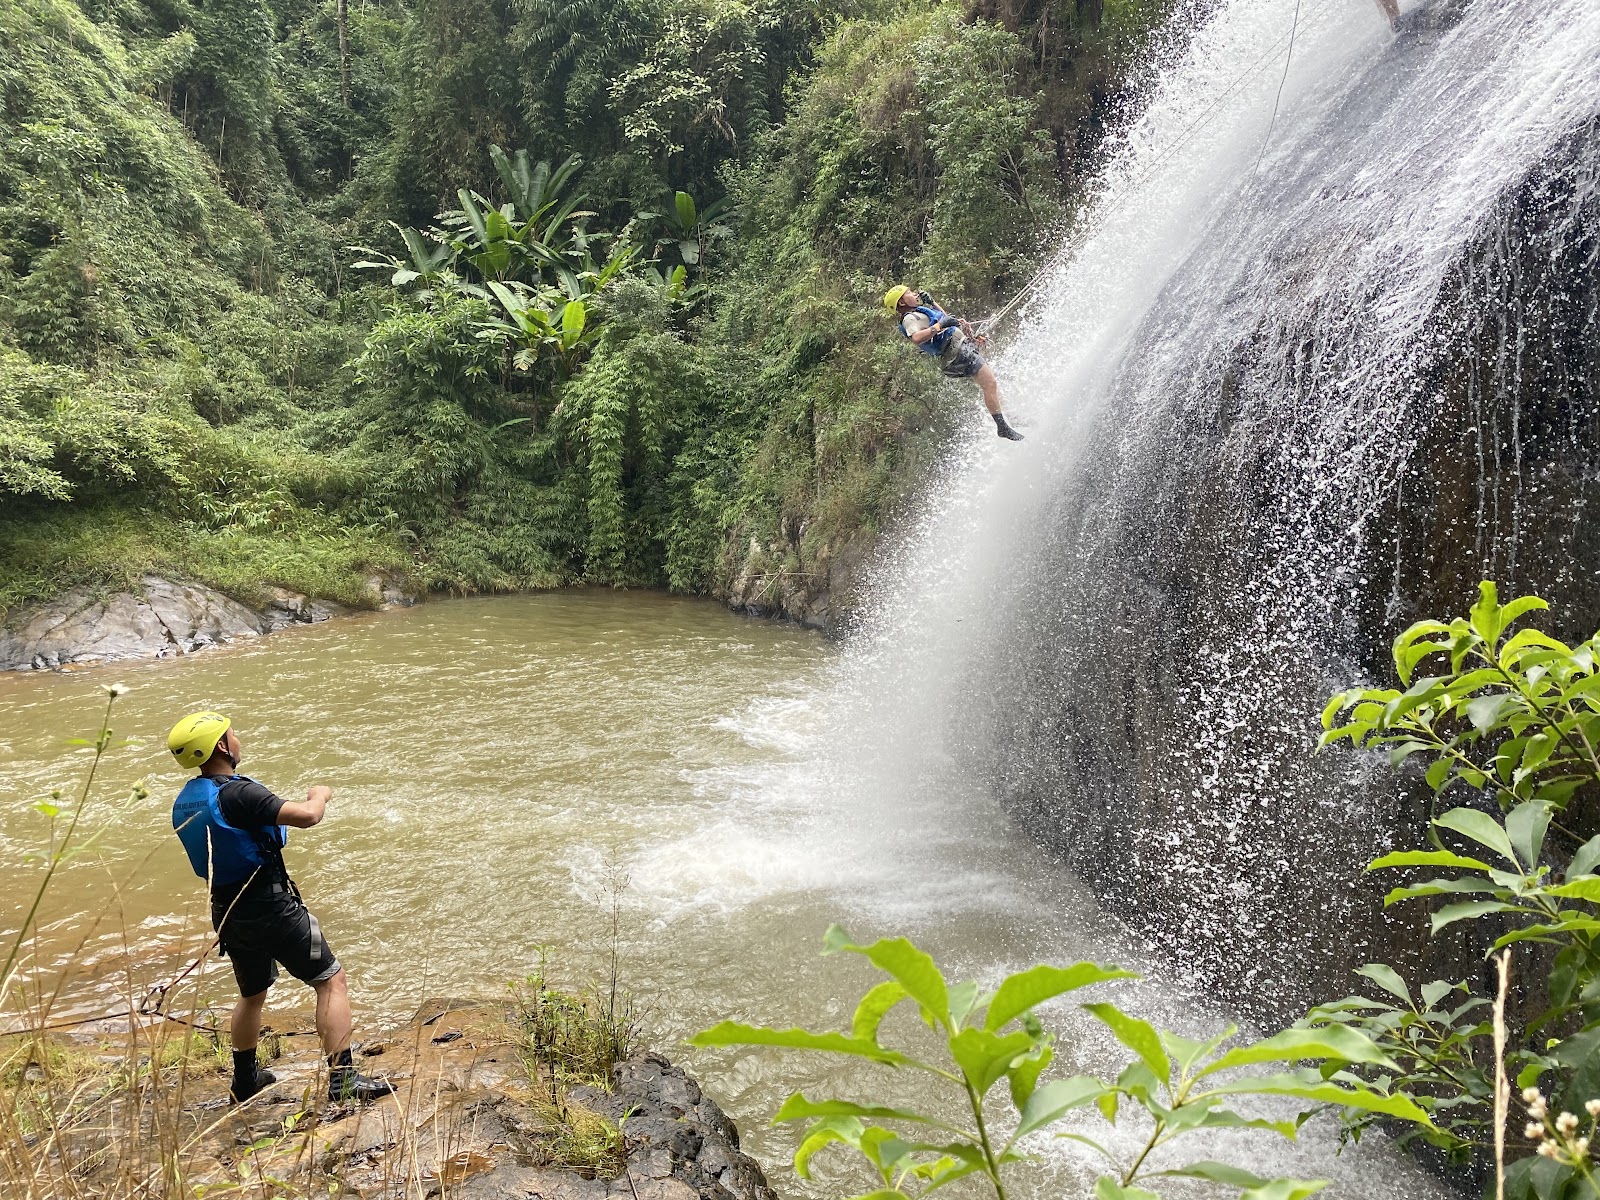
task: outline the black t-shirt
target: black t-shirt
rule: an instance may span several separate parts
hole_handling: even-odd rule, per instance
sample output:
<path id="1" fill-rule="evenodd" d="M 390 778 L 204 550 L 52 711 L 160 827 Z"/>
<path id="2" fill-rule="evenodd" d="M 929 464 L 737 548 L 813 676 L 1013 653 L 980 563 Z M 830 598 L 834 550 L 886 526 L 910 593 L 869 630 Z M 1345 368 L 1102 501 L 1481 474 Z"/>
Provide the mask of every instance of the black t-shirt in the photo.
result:
<path id="1" fill-rule="evenodd" d="M 223 818 L 232 827 L 257 835 L 255 839 L 265 861 L 262 868 L 247 883 L 213 889 L 213 905 L 230 905 L 245 890 L 252 897 L 269 895 L 273 884 L 289 885 L 289 878 L 276 837 L 269 836 L 266 831 L 277 826 L 280 811 L 285 802 L 259 782 L 243 778 L 226 780 L 218 787 L 217 804 Z"/>
<path id="2" fill-rule="evenodd" d="M 276 826 L 281 808 L 285 802 L 260 783 L 250 779 L 230 779 L 218 788 L 217 801 L 223 819 L 235 828 L 249 830 Z"/>

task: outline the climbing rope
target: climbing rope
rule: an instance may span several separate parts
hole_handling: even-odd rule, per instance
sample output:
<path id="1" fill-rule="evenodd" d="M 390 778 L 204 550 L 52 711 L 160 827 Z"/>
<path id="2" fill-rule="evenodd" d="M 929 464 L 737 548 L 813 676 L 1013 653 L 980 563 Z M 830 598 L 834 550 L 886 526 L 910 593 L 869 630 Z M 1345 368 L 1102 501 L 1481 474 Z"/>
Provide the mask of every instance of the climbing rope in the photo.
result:
<path id="1" fill-rule="evenodd" d="M 1112 202 L 1092 212 L 1087 222 L 1074 231 L 1061 251 L 1049 258 L 1039 270 L 1006 304 L 976 326 L 980 336 L 987 337 L 996 325 L 1026 300 L 1047 279 L 1068 265 L 1092 234 L 1102 226 L 1108 217 L 1128 201 L 1165 161 L 1185 145 L 1221 104 L 1274 60 L 1286 40 L 1291 58 L 1298 23 L 1301 0 L 1297 0 L 1295 17 L 1288 35 L 1279 37 L 1266 52 L 1236 77 L 1214 98 L 1161 154 Z M 1273 118 L 1275 122 L 1278 103 L 1275 99 Z M 1280 82 L 1279 99 L 1284 85 Z M 1286 60 L 1285 79 L 1289 68 Z"/>

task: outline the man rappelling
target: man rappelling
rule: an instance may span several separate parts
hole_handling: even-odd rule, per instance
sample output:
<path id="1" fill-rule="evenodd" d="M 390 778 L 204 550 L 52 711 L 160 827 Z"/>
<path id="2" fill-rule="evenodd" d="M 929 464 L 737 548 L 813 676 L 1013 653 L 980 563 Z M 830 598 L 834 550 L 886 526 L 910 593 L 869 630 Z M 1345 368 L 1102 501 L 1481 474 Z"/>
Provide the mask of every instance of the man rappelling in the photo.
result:
<path id="1" fill-rule="evenodd" d="M 325 786 L 312 786 L 303 802 L 284 801 L 254 779 L 236 773 L 243 748 L 229 718 L 215 712 L 197 712 L 181 719 L 168 735 L 168 748 L 181 765 L 201 772 L 181 789 L 173 808 L 173 825 L 196 874 L 208 882 L 212 921 L 222 952 L 230 958 L 240 995 L 228 1024 L 233 1055 L 232 1100 L 240 1104 L 277 1080 L 257 1061 L 257 1046 L 267 992 L 278 977 L 278 963 L 315 990 L 316 1028 L 329 1068 L 327 1096 L 331 1102 L 370 1101 L 395 1091 L 391 1083 L 359 1074 L 350 1053 L 352 1025 L 345 972 L 287 872 L 282 855 L 288 827 L 309 828 L 321 822 L 333 792 Z"/>
<path id="2" fill-rule="evenodd" d="M 979 350 L 987 341 L 967 320 L 945 312 L 930 297 L 901 285 L 895 285 L 884 295 L 884 307 L 897 320 L 902 333 L 924 352 L 938 359 L 941 371 L 950 378 L 972 378 L 980 388 L 984 405 L 994 420 L 998 436 L 1013 441 L 1023 441 L 1023 436 L 1009 425 L 1002 411 L 997 378 Z"/>

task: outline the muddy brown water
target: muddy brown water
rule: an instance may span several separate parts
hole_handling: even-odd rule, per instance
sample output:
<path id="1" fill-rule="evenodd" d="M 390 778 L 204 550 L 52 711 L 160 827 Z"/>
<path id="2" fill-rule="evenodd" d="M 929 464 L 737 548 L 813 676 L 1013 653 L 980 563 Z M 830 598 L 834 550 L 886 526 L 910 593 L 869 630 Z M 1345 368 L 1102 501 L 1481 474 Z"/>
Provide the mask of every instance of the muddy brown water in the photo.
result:
<path id="1" fill-rule="evenodd" d="M 101 838 L 59 875 L 44 904 L 25 979 L 31 990 L 61 988 L 57 1019 L 116 1011 L 180 969 L 207 941 L 202 895 L 170 830 L 170 801 L 184 779 L 164 749 L 165 730 L 185 711 L 212 706 L 233 716 L 245 745 L 242 769 L 290 798 L 321 782 L 335 790 L 323 825 L 292 833 L 286 859 L 348 971 L 359 1023 L 405 1018 L 428 996 L 494 997 L 546 957 L 558 981 L 603 984 L 614 944 L 623 983 L 638 997 L 651 1041 L 700 1072 L 787 1193 L 825 1195 L 867 1180 L 824 1165 L 819 1182 L 803 1187 L 783 1165 L 794 1135 L 764 1125 L 787 1091 L 881 1087 L 871 1068 L 826 1065 L 764 1051 L 689 1052 L 682 1038 L 722 1018 L 840 1028 L 871 977 L 858 962 L 819 957 L 820 935 L 837 920 L 862 937 L 908 933 L 959 974 L 988 979 L 1040 959 L 1117 961 L 1152 972 L 1120 997 L 1157 1021 L 1197 1032 L 1226 1018 L 1214 999 L 1190 994 L 1100 912 L 1068 875 L 1014 830 L 989 797 L 947 776 L 941 759 L 887 774 L 841 754 L 849 718 L 833 693 L 842 651 L 811 631 L 738 617 L 711 603 L 652 594 L 587 591 L 441 602 L 327 623 L 183 658 L 65 672 L 0 674 L 0 927 L 15 930 L 36 884 L 50 825 L 30 804 L 56 786 L 76 794 L 89 754 L 66 740 L 93 736 L 110 682 L 130 686 L 113 711 L 114 736 L 84 820 Z M 1378 1144 L 1335 1163 L 1325 1136 L 1301 1151 L 1273 1151 L 1254 1165 L 1337 1179 L 1348 1197 L 1430 1194 Z M 1071 1007 L 1062 1006 L 1063 1060 L 1073 1070 L 1107 1065 L 1112 1049 Z M 211 956 L 178 1007 L 225 1008 L 234 993 L 226 962 Z M 1070 1195 L 1091 1173 L 1065 1142 L 1050 1145 L 1036 1179 Z M 286 979 L 271 1000 L 279 1028 L 304 1024 L 306 992 Z M 1259 1157 L 1266 1144 L 1236 1139 L 1207 1146 L 1208 1156 Z M 143 802 L 122 800 L 141 778 L 151 791 Z"/>

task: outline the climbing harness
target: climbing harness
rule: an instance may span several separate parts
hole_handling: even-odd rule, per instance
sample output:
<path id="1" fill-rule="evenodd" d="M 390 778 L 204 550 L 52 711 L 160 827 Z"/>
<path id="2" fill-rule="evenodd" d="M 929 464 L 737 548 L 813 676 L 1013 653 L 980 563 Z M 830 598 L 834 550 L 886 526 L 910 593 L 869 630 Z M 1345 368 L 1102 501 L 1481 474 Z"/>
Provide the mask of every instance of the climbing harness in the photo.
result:
<path id="1" fill-rule="evenodd" d="M 1286 40 L 1291 56 L 1299 17 L 1299 0 L 1297 0 L 1296 16 L 1289 33 L 1278 38 L 1267 51 L 1231 81 L 1196 117 L 1117 199 L 1090 214 L 1089 218 L 1072 233 L 1062 250 L 1048 259 L 1034 276 L 998 310 L 975 326 L 980 337 L 986 337 L 1008 315 L 1019 307 L 1044 281 L 1064 268 L 1112 213 L 1116 212 L 1169 158 L 1185 145 L 1218 107 L 1276 57 Z M 1277 107 L 1275 100 L 1274 121 Z"/>

